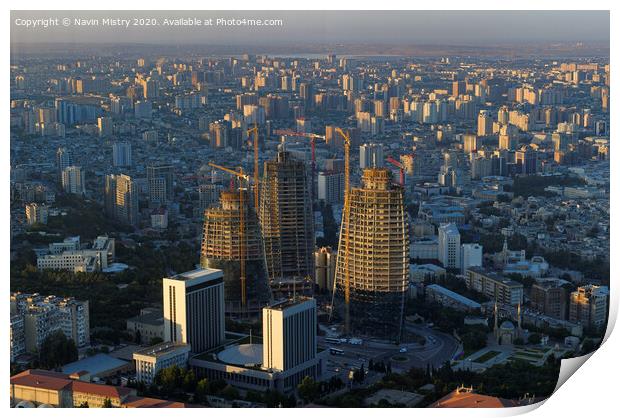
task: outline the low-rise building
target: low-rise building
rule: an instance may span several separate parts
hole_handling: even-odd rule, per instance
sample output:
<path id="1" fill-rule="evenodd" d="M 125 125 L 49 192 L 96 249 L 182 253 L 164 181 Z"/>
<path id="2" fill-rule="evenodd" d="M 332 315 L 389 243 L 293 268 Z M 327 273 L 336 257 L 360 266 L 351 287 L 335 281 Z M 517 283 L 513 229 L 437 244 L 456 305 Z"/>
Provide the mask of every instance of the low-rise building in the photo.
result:
<path id="1" fill-rule="evenodd" d="M 184 369 L 187 365 L 191 348 L 188 344 L 178 343 L 164 342 L 133 353 L 133 359 L 135 363 L 136 375 L 136 380 L 144 383 L 150 385 L 157 374 L 160 370 L 177 365 Z"/>
<path id="2" fill-rule="evenodd" d="M 480 304 L 457 293 L 436 284 L 433 284 L 425 287 L 425 297 L 427 302 L 437 302 L 444 306 L 461 311 L 475 311 L 481 308 Z"/>

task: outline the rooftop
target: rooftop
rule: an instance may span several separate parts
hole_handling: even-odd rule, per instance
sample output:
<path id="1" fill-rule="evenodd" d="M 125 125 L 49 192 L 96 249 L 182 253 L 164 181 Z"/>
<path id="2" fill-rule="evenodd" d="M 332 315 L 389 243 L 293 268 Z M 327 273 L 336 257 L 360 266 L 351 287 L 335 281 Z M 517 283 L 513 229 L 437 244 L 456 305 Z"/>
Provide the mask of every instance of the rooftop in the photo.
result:
<path id="1" fill-rule="evenodd" d="M 136 351 L 135 354 L 140 355 L 159 357 L 170 353 L 180 349 L 187 349 L 188 352 L 191 345 L 181 343 L 164 342 Z"/>
<path id="2" fill-rule="evenodd" d="M 262 364 L 263 344 L 241 344 L 229 347 L 217 354 L 218 360 L 222 361 L 222 362 L 241 366 Z"/>
<path id="3" fill-rule="evenodd" d="M 96 375 L 125 366 L 129 363 L 127 362 L 103 353 L 98 353 L 98 354 L 65 365 L 61 368 L 63 373 L 70 374 L 82 371 L 86 371 L 92 375 Z"/>

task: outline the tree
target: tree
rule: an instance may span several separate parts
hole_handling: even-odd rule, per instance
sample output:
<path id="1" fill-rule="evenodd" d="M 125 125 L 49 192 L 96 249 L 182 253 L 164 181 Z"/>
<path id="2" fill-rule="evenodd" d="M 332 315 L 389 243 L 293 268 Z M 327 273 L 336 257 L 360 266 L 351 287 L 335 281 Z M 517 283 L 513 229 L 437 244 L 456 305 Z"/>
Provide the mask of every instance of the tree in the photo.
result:
<path id="1" fill-rule="evenodd" d="M 231 400 L 238 399 L 239 397 L 239 393 L 237 389 L 230 385 L 228 385 L 223 389 L 221 390 L 220 395 L 226 399 Z"/>
<path id="2" fill-rule="evenodd" d="M 106 398 L 103 403 L 103 408 L 112 408 L 113 406 L 111 400 L 108 398 Z"/>
<path id="3" fill-rule="evenodd" d="M 89 406 L 88 401 L 85 401 L 81 403 L 78 407 L 79 408 L 89 408 Z"/>
<path id="4" fill-rule="evenodd" d="M 61 330 L 58 330 L 47 336 L 41 345 L 39 352 L 39 359 L 41 367 L 45 368 L 52 369 L 77 360 L 78 358 L 78 352 L 73 340 L 67 338 Z"/>
<path id="5" fill-rule="evenodd" d="M 206 399 L 206 395 L 208 394 L 210 385 L 208 379 L 204 378 L 197 382 L 196 387 L 194 393 L 194 397 L 195 401 L 201 403 L 205 401 Z"/>
<path id="6" fill-rule="evenodd" d="M 537 333 L 533 333 L 528 336 L 528 342 L 531 344 L 540 344 L 542 339 L 541 335 Z"/>
<path id="7" fill-rule="evenodd" d="M 320 396 L 320 386 L 311 376 L 305 376 L 302 380 L 297 387 L 298 392 L 300 397 L 306 402 L 310 402 L 314 400 Z"/>

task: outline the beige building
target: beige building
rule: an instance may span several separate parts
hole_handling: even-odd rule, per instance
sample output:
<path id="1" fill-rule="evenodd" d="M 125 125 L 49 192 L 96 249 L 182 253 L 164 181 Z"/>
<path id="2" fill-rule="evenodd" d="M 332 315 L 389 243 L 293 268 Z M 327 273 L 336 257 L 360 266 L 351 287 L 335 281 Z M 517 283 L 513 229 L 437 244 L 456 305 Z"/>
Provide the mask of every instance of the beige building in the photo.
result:
<path id="1" fill-rule="evenodd" d="M 223 274 L 221 270 L 201 268 L 163 279 L 163 294 L 164 340 L 168 342 L 190 344 L 193 353 L 200 353 L 217 346 L 224 340 L 225 327 L 224 308 L 224 295 Z"/>
<path id="2" fill-rule="evenodd" d="M 133 353 L 133 359 L 135 363 L 136 375 L 136 380 L 144 383 L 148 385 L 152 383 L 154 378 L 160 370 L 177 365 L 182 368 L 186 368 L 191 348 L 188 344 L 177 344 L 168 342 L 164 342 Z"/>

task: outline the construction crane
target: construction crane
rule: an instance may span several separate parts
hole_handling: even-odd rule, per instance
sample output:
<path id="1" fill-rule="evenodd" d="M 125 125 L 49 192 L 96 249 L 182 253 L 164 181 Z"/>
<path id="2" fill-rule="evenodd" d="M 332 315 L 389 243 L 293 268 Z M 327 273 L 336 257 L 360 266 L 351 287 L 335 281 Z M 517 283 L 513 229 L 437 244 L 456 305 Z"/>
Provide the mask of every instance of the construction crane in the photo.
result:
<path id="1" fill-rule="evenodd" d="M 344 207 L 343 218 L 341 224 L 341 231 L 340 236 L 344 236 L 344 269 L 345 287 L 344 291 L 345 301 L 345 331 L 348 335 L 350 331 L 350 292 L 349 257 L 350 250 L 349 247 L 349 240 L 350 230 L 343 234 L 343 230 L 344 226 L 350 227 L 349 223 L 350 205 L 349 193 L 350 189 L 350 135 L 344 133 L 342 129 L 336 127 L 336 131 L 344 140 L 345 162 L 345 178 L 344 201 Z M 332 305 L 332 312 L 333 310 L 333 303 Z"/>
<path id="2" fill-rule="evenodd" d="M 388 156 L 386 160 L 386 161 L 390 163 L 399 169 L 400 177 L 399 176 L 399 181 L 400 185 L 404 187 L 405 185 L 405 169 L 403 164 L 397 160 L 390 156 Z"/>
<path id="3" fill-rule="evenodd" d="M 254 163 L 254 201 L 255 209 L 258 210 L 259 202 L 259 160 L 258 137 L 258 126 L 255 124 L 253 128 L 250 129 L 246 132 L 249 134 L 253 132 L 254 136 L 253 137 Z"/>
<path id="4" fill-rule="evenodd" d="M 274 134 L 278 135 L 309 138 L 311 145 L 311 165 L 312 185 L 311 189 L 313 189 L 316 175 L 316 156 L 315 152 L 316 140 L 317 138 L 325 140 L 325 136 L 320 135 L 316 134 L 310 133 L 299 132 L 291 130 L 275 130 Z"/>
<path id="5" fill-rule="evenodd" d="M 239 192 L 239 248 L 240 270 L 241 300 L 242 308 L 246 308 L 247 304 L 246 288 L 245 255 L 245 210 L 243 189 L 240 183 Z M 243 172 L 243 168 L 239 166 L 239 172 L 210 162 L 209 165 L 214 168 L 228 173 L 246 181 L 249 187 L 250 177 Z"/>

